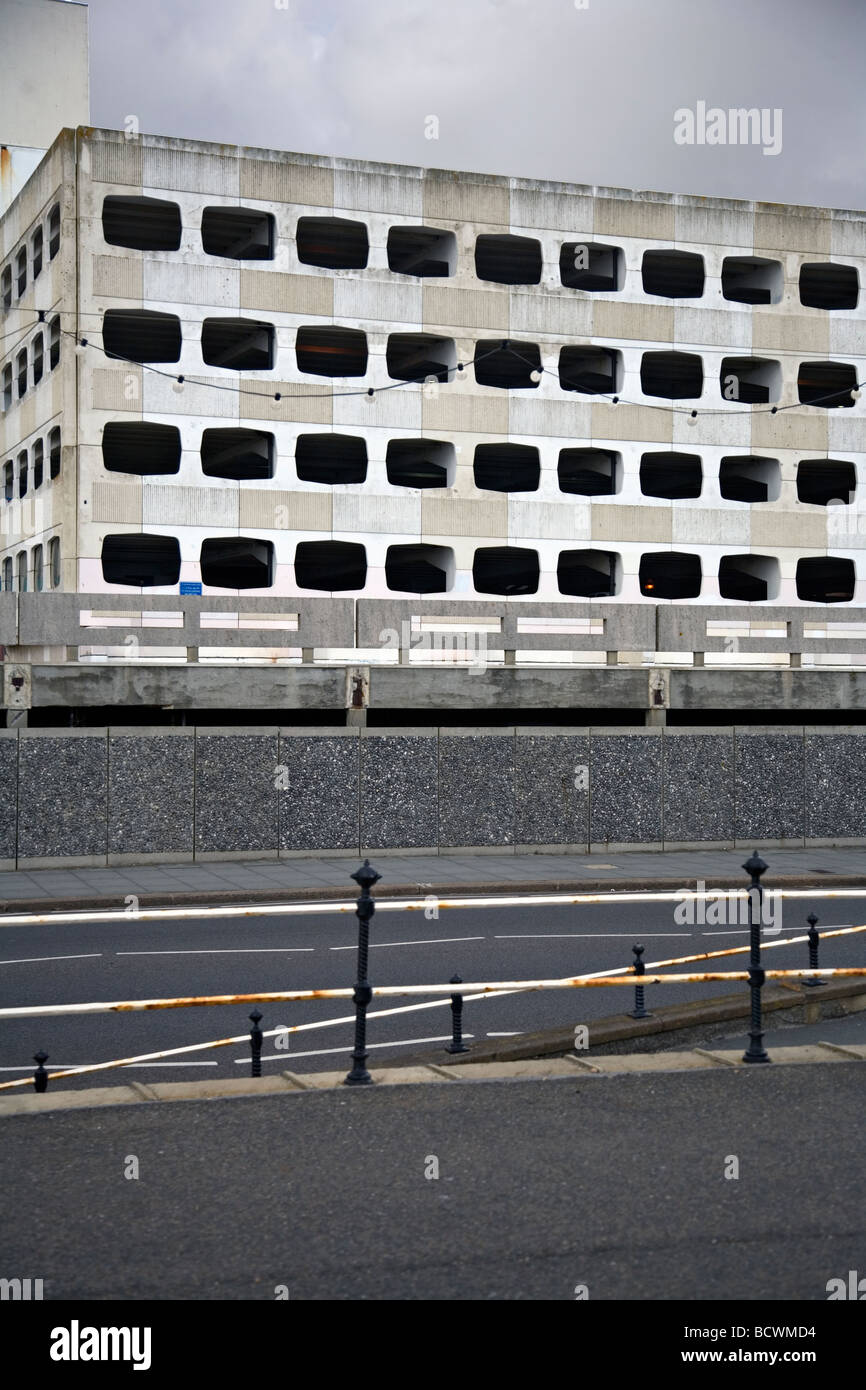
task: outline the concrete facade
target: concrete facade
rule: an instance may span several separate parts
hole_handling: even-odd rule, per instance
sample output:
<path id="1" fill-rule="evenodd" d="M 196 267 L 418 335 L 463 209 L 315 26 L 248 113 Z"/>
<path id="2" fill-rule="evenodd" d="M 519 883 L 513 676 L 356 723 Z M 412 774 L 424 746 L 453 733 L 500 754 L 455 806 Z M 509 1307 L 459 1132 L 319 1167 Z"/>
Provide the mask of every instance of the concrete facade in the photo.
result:
<path id="1" fill-rule="evenodd" d="M 19 330 L 32 359 L 38 310 L 62 325 L 59 362 L 19 396 L 16 339 L 1 361 L 13 371 L 0 437 L 14 499 L 5 504 L 4 549 L 16 589 L 20 554 L 29 585 L 102 595 L 141 592 L 139 584 L 109 582 L 102 567 L 106 537 L 156 536 L 179 542 L 179 571 L 147 594 L 178 594 L 178 582 L 202 582 L 202 545 L 247 538 L 270 547 L 268 584 L 242 589 L 204 583 L 205 595 L 390 598 L 437 605 L 437 595 L 393 587 L 416 570 L 395 570 L 401 547 L 430 547 L 421 557 L 441 574 L 447 601 L 478 602 L 492 595 L 478 569 L 479 552 L 506 547 L 508 605 L 569 603 L 560 568 L 575 551 L 610 557 L 610 592 L 591 596 L 599 606 L 660 603 L 640 577 L 641 561 L 665 551 L 698 559 L 701 574 L 692 605 L 733 605 L 731 572 L 757 579 L 758 611 L 805 605 L 797 564 L 831 557 L 854 565 L 850 604 L 866 604 L 866 404 L 858 397 L 837 408 L 799 403 L 799 387 L 832 363 L 850 369 L 852 384 L 866 378 L 866 217 L 863 213 L 585 187 L 223 146 L 104 130 L 64 131 L 0 225 L 0 265 L 14 281 L 2 331 Z M 138 422 L 177 427 L 182 453 L 174 474 L 107 470 L 103 450 L 106 426 Z M 143 311 L 178 316 L 180 357 L 137 365 L 104 356 L 105 316 Z M 156 199 L 178 212 L 179 246 L 169 252 L 108 243 L 105 199 Z M 201 451 L 205 430 L 258 430 L 273 436 L 272 476 L 236 479 L 204 475 Z M 298 476 L 298 437 L 336 434 L 362 441 L 367 460 L 363 482 L 320 482 Z M 203 346 L 214 320 L 251 320 L 273 338 L 271 368 L 242 370 L 205 364 Z M 310 329 L 360 332 L 369 355 L 363 376 L 337 376 L 300 369 L 297 349 Z M 271 256 L 207 254 L 201 228 L 214 213 L 241 209 L 271 218 Z M 297 547 L 322 540 L 363 547 L 362 570 L 351 589 L 300 587 Z M 299 223 L 337 218 L 368 242 L 363 266 L 335 268 L 299 257 Z M 389 480 L 389 446 L 409 439 L 436 447 L 446 486 L 409 486 Z M 421 227 L 435 231 L 445 275 L 403 273 L 388 264 L 392 237 Z M 402 334 L 446 340 L 429 349 L 447 379 L 412 383 L 392 375 L 389 355 Z M 652 353 L 675 353 L 703 371 L 700 393 L 674 399 L 648 393 Z M 613 458 L 609 493 L 562 491 L 563 452 L 576 448 Z M 472 360 L 503 342 L 545 370 L 514 385 L 480 385 Z M 57 206 L 62 224 L 58 252 L 17 295 L 17 258 Z M 479 247 L 504 236 L 499 274 L 521 276 L 510 262 L 522 238 L 539 259 L 538 283 L 503 283 L 480 277 Z M 610 388 L 564 389 L 561 350 L 612 353 Z M 697 496 L 651 496 L 652 476 L 670 453 L 698 459 Z M 813 307 L 800 279 L 803 266 L 854 278 L 851 307 Z M 484 447 L 506 443 L 532 451 L 518 490 L 503 491 L 502 456 L 479 473 Z M 662 253 L 684 253 L 700 260 L 701 287 L 648 278 Z M 839 506 L 802 500 L 811 462 L 838 470 Z M 58 476 L 33 487 L 34 450 L 58 426 L 63 437 Z M 607 288 L 587 289 L 564 283 L 585 253 L 614 268 Z M 746 458 L 767 500 L 734 499 L 729 478 Z M 729 297 L 743 261 L 772 302 L 748 303 Z M 511 564 L 529 560 L 529 577 L 514 579 Z M 59 570 L 48 562 L 51 540 L 60 541 Z M 844 573 L 830 581 L 831 598 L 848 582 Z M 137 239 L 133 204 L 125 240 Z M 317 582 L 328 583 L 330 556 Z"/>
<path id="2" fill-rule="evenodd" d="M 866 844 L 866 731 L 843 727 L 718 727 L 710 730 L 546 727 L 353 729 L 272 727 L 175 729 L 0 730 L 0 868 L 278 857 L 297 855 L 480 851 L 498 853 L 656 848 Z"/>

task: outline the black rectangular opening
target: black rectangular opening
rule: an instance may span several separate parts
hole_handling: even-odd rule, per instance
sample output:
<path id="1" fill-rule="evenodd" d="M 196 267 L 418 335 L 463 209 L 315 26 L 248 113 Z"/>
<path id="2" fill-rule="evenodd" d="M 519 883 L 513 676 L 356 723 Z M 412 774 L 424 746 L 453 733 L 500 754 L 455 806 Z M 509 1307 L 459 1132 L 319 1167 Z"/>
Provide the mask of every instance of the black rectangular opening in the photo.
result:
<path id="1" fill-rule="evenodd" d="M 104 239 L 108 244 L 149 251 L 176 251 L 180 248 L 182 233 L 180 206 L 173 201 L 141 196 L 121 196 L 109 195 L 103 199 L 102 222 Z"/>
<path id="2" fill-rule="evenodd" d="M 248 319 L 208 318 L 203 321 L 201 340 L 202 359 L 209 365 L 237 370 L 267 370 L 273 368 L 275 348 L 275 330 L 272 324 Z"/>
<path id="3" fill-rule="evenodd" d="M 721 557 L 718 576 L 720 597 L 745 603 L 752 602 L 761 602 L 775 596 L 778 590 L 778 561 L 773 557 L 751 554 L 728 555 Z"/>
<path id="4" fill-rule="evenodd" d="M 505 443 L 501 444 L 483 444 L 476 446 L 474 458 L 474 480 L 477 488 L 501 492 L 532 491 L 538 490 L 540 477 L 540 457 L 538 448 L 533 446 Z"/>
<path id="5" fill-rule="evenodd" d="M 33 448 L 33 482 L 34 490 L 38 489 L 42 484 L 44 476 L 44 445 L 42 439 L 35 441 Z"/>
<path id="6" fill-rule="evenodd" d="M 657 599 L 684 599 L 696 597 L 700 594 L 702 578 L 700 556 L 670 551 L 644 554 L 641 558 L 639 569 L 639 581 L 641 593 L 647 597 Z"/>
<path id="7" fill-rule="evenodd" d="M 298 479 L 326 485 L 355 484 L 364 482 L 367 474 L 367 448 L 365 438 L 338 434 L 325 433 L 321 434 L 302 434 L 297 437 L 295 460 Z"/>
<path id="8" fill-rule="evenodd" d="M 297 223 L 296 239 L 298 260 L 303 263 L 330 269 L 355 269 L 366 268 L 369 246 L 367 227 L 363 222 L 333 217 L 327 218 L 301 217 Z"/>
<path id="9" fill-rule="evenodd" d="M 749 404 L 768 403 L 779 399 L 782 379 L 780 362 L 770 359 L 735 357 L 727 357 L 722 360 L 720 371 L 720 390 L 724 399 Z"/>
<path id="10" fill-rule="evenodd" d="M 502 389 L 537 389 L 541 376 L 541 358 L 538 344 L 503 340 L 478 340 L 475 346 L 474 367 L 477 384 Z"/>
<path id="11" fill-rule="evenodd" d="M 800 269 L 799 283 L 800 301 L 805 306 L 828 310 L 851 310 L 857 307 L 859 295 L 859 279 L 856 267 L 828 262 L 803 264 Z"/>
<path id="12" fill-rule="evenodd" d="M 275 220 L 272 214 L 251 208 L 210 206 L 203 209 L 201 229 L 203 250 L 205 254 L 240 260 L 269 260 L 274 258 Z"/>
<path id="13" fill-rule="evenodd" d="M 181 358 L 181 322 L 177 315 L 153 311 L 116 309 L 105 311 L 103 322 L 103 345 L 106 356 L 137 362 L 176 362 Z"/>
<path id="14" fill-rule="evenodd" d="M 725 257 L 722 266 L 722 293 L 724 298 L 730 301 L 758 305 L 777 302 L 781 299 L 784 280 L 781 263 L 772 259 L 757 257 Z"/>
<path id="15" fill-rule="evenodd" d="M 388 265 L 391 271 L 418 277 L 447 277 L 455 272 L 457 261 L 456 234 L 425 226 L 396 226 L 389 229 L 387 244 Z"/>
<path id="16" fill-rule="evenodd" d="M 797 564 L 796 575 L 797 598 L 808 602 L 821 603 L 849 602 L 853 599 L 856 579 L 854 562 L 850 559 L 826 556 L 800 559 Z"/>
<path id="17" fill-rule="evenodd" d="M 385 569 L 387 587 L 392 590 L 421 594 L 446 592 L 449 586 L 449 570 L 452 553 L 445 547 L 422 544 L 388 546 Z"/>
<path id="18" fill-rule="evenodd" d="M 252 481 L 273 478 L 275 465 L 275 439 L 272 432 L 248 428 L 206 428 L 202 434 L 200 453 L 203 475 L 238 481 Z"/>
<path id="19" fill-rule="evenodd" d="M 642 263 L 642 282 L 645 293 L 668 298 L 697 298 L 703 295 L 705 278 L 703 257 L 699 254 L 675 250 L 644 251 Z"/>
<path id="20" fill-rule="evenodd" d="M 348 542 L 328 541 L 301 542 L 296 546 L 295 563 L 295 583 L 300 588 L 313 589 L 328 592 L 363 589 L 366 582 L 366 551 L 363 545 Z"/>
<path id="21" fill-rule="evenodd" d="M 141 533 L 106 535 L 103 542 L 101 559 L 103 578 L 106 582 L 141 587 L 163 586 L 177 584 L 180 572 L 180 551 L 178 538 Z"/>
<path id="22" fill-rule="evenodd" d="M 240 590 L 271 587 L 273 581 L 273 560 L 274 548 L 271 542 L 255 538 L 243 537 L 205 539 L 201 546 L 200 559 L 202 582 L 205 586 Z"/>
<path id="23" fill-rule="evenodd" d="M 615 596 L 618 558 L 617 553 L 590 549 L 585 550 L 565 550 L 560 553 L 557 571 L 557 579 L 560 592 L 568 595 L 590 598 Z"/>
<path id="24" fill-rule="evenodd" d="M 829 459 L 803 459 L 797 465 L 797 499 L 802 502 L 826 506 L 831 502 L 846 504 L 851 502 L 856 491 L 856 471 L 853 462 Z"/>
<path id="25" fill-rule="evenodd" d="M 612 394 L 616 392 L 620 374 L 621 354 L 617 350 L 588 346 L 562 347 L 559 358 L 559 383 L 563 390 L 591 394 Z"/>
<path id="26" fill-rule="evenodd" d="M 453 443 L 422 439 L 390 440 L 387 445 L 386 460 L 387 479 L 392 485 L 417 488 L 443 488 L 452 484 L 456 470 L 456 452 Z"/>
<path id="27" fill-rule="evenodd" d="M 456 368 L 456 347 L 453 339 L 424 333 L 389 334 L 386 351 L 386 365 L 389 376 L 395 379 L 419 382 L 424 382 L 432 378 L 443 384 L 447 383 Z"/>
<path id="28" fill-rule="evenodd" d="M 780 464 L 777 459 L 754 456 L 729 456 L 721 458 L 719 475 L 720 493 L 722 498 L 748 503 L 757 503 L 775 500 L 779 497 L 781 484 Z"/>
<path id="29" fill-rule="evenodd" d="M 485 234 L 477 237 L 475 248 L 475 262 L 476 274 L 479 279 L 504 284 L 537 284 L 541 282 L 543 264 L 541 244 L 537 239 L 509 234 Z"/>
<path id="30" fill-rule="evenodd" d="M 535 550 L 506 546 L 502 547 L 483 547 L 476 549 L 473 562 L 473 582 L 476 592 L 512 596 L 537 592 L 540 574 L 539 556 Z"/>
<path id="31" fill-rule="evenodd" d="M 144 421 L 129 422 L 108 422 L 103 429 L 102 444 L 103 465 L 109 471 L 127 473 L 141 476 L 177 474 L 181 460 L 181 437 L 178 427 Z"/>
<path id="32" fill-rule="evenodd" d="M 587 242 L 570 242 L 562 245 L 560 253 L 560 278 L 563 286 L 589 292 L 615 292 L 621 289 L 624 277 L 624 259 L 622 249 L 616 246 Z"/>
<path id="33" fill-rule="evenodd" d="M 616 451 L 585 447 L 581 448 L 565 448 L 559 451 L 558 468 L 559 489 L 565 493 L 587 496 L 613 495 L 617 492 L 619 469 L 621 457 Z"/>
<path id="34" fill-rule="evenodd" d="M 305 373 L 336 377 L 363 377 L 367 370 L 368 356 L 366 335 L 363 331 L 345 328 L 301 327 L 297 330 L 296 345 L 296 355 L 298 370 Z"/>
<path id="35" fill-rule="evenodd" d="M 816 405 L 825 408 L 851 408 L 855 404 L 851 392 L 857 388 L 857 376 L 854 366 L 846 363 L 812 361 L 800 363 L 797 382 L 800 403 Z"/>
<path id="36" fill-rule="evenodd" d="M 642 390 L 645 395 L 674 399 L 698 398 L 703 392 L 703 365 L 700 355 L 677 352 L 645 352 L 642 356 L 640 373 Z"/>
<path id="37" fill-rule="evenodd" d="M 61 467 L 61 432 L 59 427 L 55 427 L 50 432 L 48 437 L 49 449 L 49 467 L 50 477 L 53 481 L 60 475 Z"/>
<path id="38" fill-rule="evenodd" d="M 640 466 L 640 481 L 641 491 L 644 495 L 672 500 L 696 498 L 702 494 L 702 465 L 700 456 L 672 451 L 644 452 Z"/>

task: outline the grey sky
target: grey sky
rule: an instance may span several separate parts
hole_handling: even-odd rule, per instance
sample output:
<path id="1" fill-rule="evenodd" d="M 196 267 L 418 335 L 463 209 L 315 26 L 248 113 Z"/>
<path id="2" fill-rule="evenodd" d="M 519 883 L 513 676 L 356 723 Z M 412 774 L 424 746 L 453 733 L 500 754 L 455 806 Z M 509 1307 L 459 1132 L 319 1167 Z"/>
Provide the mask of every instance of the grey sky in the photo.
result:
<path id="1" fill-rule="evenodd" d="M 866 0 L 590 0 L 583 10 L 572 0 L 146 0 L 90 0 L 92 121 L 96 125 L 122 128 L 125 116 L 137 115 L 141 131 L 315 153 L 578 182 L 862 209 L 866 204 Z M 778 156 L 763 155 L 760 145 L 678 145 L 673 141 L 674 111 L 702 101 L 710 107 L 782 108 L 782 148 Z M 438 140 L 425 137 L 430 115 L 439 118 Z"/>

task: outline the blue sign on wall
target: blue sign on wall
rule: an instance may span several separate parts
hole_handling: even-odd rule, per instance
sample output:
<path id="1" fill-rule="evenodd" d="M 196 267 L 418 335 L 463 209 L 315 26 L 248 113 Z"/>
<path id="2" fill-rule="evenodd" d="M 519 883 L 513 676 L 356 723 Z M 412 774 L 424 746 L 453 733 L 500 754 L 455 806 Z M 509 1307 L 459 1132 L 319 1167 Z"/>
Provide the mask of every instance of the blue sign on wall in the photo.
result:
<path id="1" fill-rule="evenodd" d="M 202 582 L 196 582 L 182 581 L 180 584 L 180 595 L 202 595 Z"/>

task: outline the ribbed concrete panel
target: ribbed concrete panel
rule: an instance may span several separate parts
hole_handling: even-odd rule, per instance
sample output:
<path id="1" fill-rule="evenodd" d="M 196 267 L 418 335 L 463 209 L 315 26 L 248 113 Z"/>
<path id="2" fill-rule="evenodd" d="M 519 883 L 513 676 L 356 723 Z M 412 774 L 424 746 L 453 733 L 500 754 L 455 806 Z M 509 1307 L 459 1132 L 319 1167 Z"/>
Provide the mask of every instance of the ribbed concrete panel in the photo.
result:
<path id="1" fill-rule="evenodd" d="M 718 545 L 748 547 L 750 540 L 750 516 L 748 508 L 692 508 L 673 506 L 672 511 L 672 542 L 694 545 Z"/>
<path id="2" fill-rule="evenodd" d="M 236 385 L 227 378 L 197 377 L 195 382 L 185 382 L 179 390 L 176 379 L 145 370 L 142 384 L 145 414 L 172 414 L 196 416 L 222 417 L 228 419 L 237 419 L 239 396 L 236 390 L 223 388 Z"/>
<path id="3" fill-rule="evenodd" d="M 829 324 L 829 352 L 836 358 L 850 358 L 866 356 L 866 324 L 863 319 L 831 317 Z M 866 283 L 861 283 L 860 297 L 866 296 Z M 866 282 L 866 273 L 862 279 Z"/>
<path id="4" fill-rule="evenodd" d="M 751 435 L 753 448 L 766 450 L 793 449 L 825 454 L 828 444 L 828 414 L 809 414 L 791 410 L 772 415 L 767 409 L 751 412 Z"/>
<path id="5" fill-rule="evenodd" d="M 424 497 L 422 503 L 422 530 L 424 535 L 449 536 L 505 537 L 507 525 L 507 500 L 491 502 Z"/>
<path id="6" fill-rule="evenodd" d="M 330 493 L 297 492 L 257 489 L 242 487 L 239 492 L 239 524 L 241 529 L 250 528 L 298 531 L 320 531 L 329 532 L 332 528 L 332 497 Z"/>
<path id="7" fill-rule="evenodd" d="M 592 539 L 598 540 L 661 543 L 670 543 L 672 539 L 672 507 L 660 506 L 593 505 L 592 510 Z"/>
<path id="8" fill-rule="evenodd" d="M 593 304 L 587 299 L 562 295 L 547 295 L 514 291 L 511 294 L 511 328 L 514 333 L 523 331 L 582 337 L 593 333 Z"/>
<path id="9" fill-rule="evenodd" d="M 336 494 L 333 499 L 333 528 L 335 532 L 381 533 L 407 535 L 419 535 L 421 528 L 421 497 L 394 497 Z"/>
<path id="10" fill-rule="evenodd" d="M 334 311 L 334 282 L 325 276 L 293 275 L 274 271 L 243 269 L 240 273 L 240 304 L 243 309 L 259 309 L 268 311 L 331 316 Z"/>
<path id="11" fill-rule="evenodd" d="M 483 434 L 503 434 L 508 432 L 508 401 L 504 394 L 491 391 L 489 395 L 483 397 L 450 391 L 446 386 L 437 396 L 424 397 L 422 401 L 423 429 L 432 432 L 443 430 Z"/>
<path id="12" fill-rule="evenodd" d="M 673 240 L 675 235 L 675 208 L 672 202 L 652 202 L 639 197 L 609 198 L 597 198 L 595 206 L 594 233 L 598 236 L 623 236 L 647 239 Z"/>
<path id="13" fill-rule="evenodd" d="M 143 523 L 176 526 L 195 526 L 238 527 L 239 509 L 237 489 L 201 487 L 168 486 L 163 484 L 147 483 L 143 489 Z"/>
<path id="14" fill-rule="evenodd" d="M 423 218 L 442 219 L 480 223 L 508 225 L 510 218 L 508 185 L 506 181 L 475 182 L 462 175 L 448 171 L 427 171 L 423 184 Z"/>
<path id="15" fill-rule="evenodd" d="M 199 266 L 182 263 L 154 260 L 148 257 L 144 266 L 144 294 L 146 299 L 166 304 L 181 303 L 236 308 L 238 304 L 239 284 L 239 271 L 234 268 Z"/>
<path id="16" fill-rule="evenodd" d="M 395 214 L 409 217 L 422 215 L 422 178 L 409 176 L 408 171 L 402 176 L 360 170 L 336 169 L 334 173 L 333 202 L 336 208 L 349 211 L 353 210 Z"/>
<path id="17" fill-rule="evenodd" d="M 828 425 L 828 447 L 833 452 L 851 452 L 866 453 L 866 418 L 852 418 L 852 411 L 838 410 L 832 413 Z"/>
<path id="18" fill-rule="evenodd" d="M 764 254 L 768 251 L 785 251 L 829 254 L 831 246 L 831 222 L 829 212 L 823 216 L 814 214 L 811 209 L 809 215 L 798 216 L 798 209 L 791 207 L 769 210 L 768 205 L 757 203 L 755 216 L 754 246 L 756 253 Z"/>
<path id="19" fill-rule="evenodd" d="M 291 157 L 271 160 L 242 157 L 239 161 L 240 197 L 254 200 L 293 203 L 305 206 L 333 207 L 334 174 L 332 169 L 293 161 Z"/>
<path id="20" fill-rule="evenodd" d="M 672 342 L 674 335 L 674 311 L 671 306 L 622 302 L 600 298 L 595 302 L 591 330 L 595 338 L 627 339 Z"/>
<path id="21" fill-rule="evenodd" d="M 141 366 L 127 365 L 122 370 L 118 368 L 94 368 L 91 373 L 91 408 L 96 410 L 129 411 L 140 414 L 142 407 L 142 370 Z"/>
<path id="22" fill-rule="evenodd" d="M 551 436 L 565 440 L 582 442 L 589 437 L 591 425 L 591 406 L 576 401 L 543 399 L 531 393 L 515 394 L 509 404 L 509 432 L 513 435 Z"/>
<path id="23" fill-rule="evenodd" d="M 372 397 L 365 394 L 335 397 L 333 403 L 333 426 L 382 427 L 401 432 L 420 433 L 422 426 L 422 389 L 418 386 L 405 385 L 393 390 L 379 391 Z"/>
<path id="24" fill-rule="evenodd" d="M 508 331 L 510 310 L 509 295 L 506 290 L 482 290 L 426 285 L 423 289 L 423 320 L 425 325 L 465 327 Z"/>
<path id="25" fill-rule="evenodd" d="M 543 186 L 532 188 L 513 188 L 511 192 L 511 228 L 530 229 L 537 228 L 555 230 L 572 233 L 577 237 L 591 233 L 593 228 L 593 201 L 591 197 L 559 191 L 547 190 Z"/>
<path id="26" fill-rule="evenodd" d="M 143 295 L 143 270 L 142 261 L 123 256 L 100 255 L 93 257 L 93 296 L 101 296 L 132 299 L 140 301 Z"/>
<path id="27" fill-rule="evenodd" d="M 159 147 L 146 146 L 142 152 L 142 184 L 149 188 L 182 190 L 190 192 L 238 196 L 238 159 Z"/>
<path id="28" fill-rule="evenodd" d="M 142 181 L 142 151 L 140 143 L 134 140 L 110 142 L 100 139 L 89 143 L 91 162 L 91 177 L 94 181 L 125 185 L 140 186 Z"/>
<path id="29" fill-rule="evenodd" d="M 754 349 L 781 350 L 805 354 L 812 352 L 826 355 L 830 350 L 830 334 L 831 324 L 826 314 L 818 311 L 800 314 L 775 314 L 770 310 L 756 307 L 752 316 L 752 341 Z M 862 322 L 859 326 L 859 339 L 862 352 L 863 328 Z"/>
<path id="30" fill-rule="evenodd" d="M 751 514 L 751 540 L 753 548 L 765 546 L 824 549 L 827 545 L 827 520 L 825 512 L 785 512 L 773 509 L 762 511 L 755 507 Z"/>
<path id="31" fill-rule="evenodd" d="M 302 422 L 312 424 L 330 424 L 332 416 L 332 390 L 338 389 L 314 384 L 268 381 L 247 382 L 245 393 L 237 399 L 241 419 L 268 420 L 276 422 Z M 281 396 L 280 402 L 273 399 L 277 393 Z"/>
<path id="32" fill-rule="evenodd" d="M 377 280 L 340 278 L 333 284 L 334 296 L 333 314 L 336 318 L 380 321 L 387 324 L 420 324 L 422 320 L 422 289 L 420 285 L 390 283 L 386 280 Z"/>
<path id="33" fill-rule="evenodd" d="M 831 215 L 831 245 L 830 250 L 833 257 L 864 256 L 864 231 L 862 216 L 845 217 L 838 214 Z M 861 274 L 861 294 L 864 287 Z"/>
<path id="34" fill-rule="evenodd" d="M 733 247 L 751 248 L 753 244 L 754 226 L 754 217 L 747 204 L 726 200 L 715 200 L 712 208 L 693 203 L 679 204 L 675 207 L 675 237 L 678 242 L 687 242 Z"/>
<path id="35" fill-rule="evenodd" d="M 674 338 L 677 349 L 687 346 L 717 346 L 729 349 L 738 348 L 748 349 L 752 343 L 752 322 L 748 314 L 735 311 L 733 305 L 727 310 L 717 310 L 683 306 L 678 306 L 674 311 Z"/>
<path id="36" fill-rule="evenodd" d="M 94 482 L 92 492 L 92 521 L 141 524 L 142 516 L 142 485 L 139 480 L 133 483 Z"/>
<path id="37" fill-rule="evenodd" d="M 672 438 L 672 419 L 669 412 L 638 406 L 619 404 L 615 406 L 605 403 L 592 406 L 592 436 L 596 439 L 616 439 L 652 442 L 670 442 Z"/>
<path id="38" fill-rule="evenodd" d="M 523 540 L 536 539 L 540 537 L 561 539 L 565 541 L 586 540 L 591 536 L 590 505 L 576 500 L 571 504 L 561 503 L 547 503 L 529 499 L 523 500 L 509 498 L 508 503 L 508 539 Z"/>

